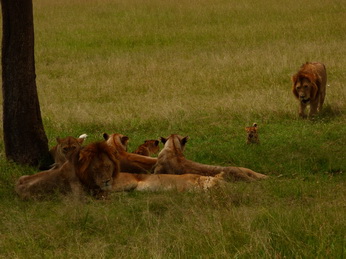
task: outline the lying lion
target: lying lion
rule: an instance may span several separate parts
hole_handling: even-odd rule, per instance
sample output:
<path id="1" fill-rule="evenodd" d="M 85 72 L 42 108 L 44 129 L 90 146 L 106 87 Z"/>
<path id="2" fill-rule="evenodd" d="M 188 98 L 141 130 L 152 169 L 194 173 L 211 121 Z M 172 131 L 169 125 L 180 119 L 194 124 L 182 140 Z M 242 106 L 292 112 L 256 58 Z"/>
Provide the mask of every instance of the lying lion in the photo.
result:
<path id="1" fill-rule="evenodd" d="M 326 91 L 326 84 L 327 78 L 326 69 L 324 64 L 318 62 L 314 63 L 307 62 L 301 66 L 298 72 L 294 75 L 292 77 L 293 86 L 292 91 L 295 96 L 299 101 L 299 113 L 300 117 L 306 118 L 305 110 L 308 105 L 310 105 L 310 111 L 309 115 L 310 117 L 314 115 L 319 111 L 321 111 L 324 102 Z"/>
<path id="2" fill-rule="evenodd" d="M 62 166 L 66 161 L 68 156 L 75 151 L 75 149 L 81 150 L 80 149 L 82 144 L 86 137 L 86 133 L 77 138 L 69 136 L 64 138 L 58 138 L 60 137 L 56 137 L 57 145 L 53 146 L 49 151 L 54 160 L 54 164 L 52 165 L 52 169 L 58 168 Z"/>
<path id="3" fill-rule="evenodd" d="M 172 190 L 183 191 L 206 190 L 218 186 L 222 186 L 223 182 L 223 172 L 215 176 L 204 176 L 193 174 L 176 175 L 168 174 L 139 174 L 123 173 L 119 173 L 114 181 L 113 187 L 113 191 L 163 191 Z"/>
<path id="4" fill-rule="evenodd" d="M 35 198 L 43 198 L 48 194 L 57 192 L 64 194 L 72 193 L 72 196 L 79 197 L 86 192 L 90 193 L 96 197 L 101 198 L 107 195 L 107 192 L 111 191 L 113 182 L 119 171 L 119 163 L 114 154 L 116 153 L 115 149 L 104 142 L 93 143 L 88 145 L 82 149 L 78 146 L 70 153 L 66 156 L 66 160 L 61 167 L 45 171 L 32 175 L 28 175 L 20 177 L 15 186 L 15 190 L 22 199 Z"/>
<path id="5" fill-rule="evenodd" d="M 202 164 L 186 159 L 183 153 L 188 137 L 183 137 L 179 135 L 172 134 L 167 138 L 160 138 L 164 146 L 158 156 L 158 160 L 154 170 L 155 174 L 190 174 L 195 174 L 207 176 L 214 176 L 224 171 L 224 176 L 225 180 L 232 181 L 252 181 L 260 179 L 264 179 L 268 177 L 267 176 L 253 171 L 249 169 L 240 167 L 225 167 L 208 165 Z"/>
<path id="6" fill-rule="evenodd" d="M 102 135 L 109 145 L 115 148 L 117 152 L 117 156 L 120 162 L 120 169 L 122 172 L 135 173 L 146 173 L 150 172 L 152 168 L 157 162 L 157 158 L 150 157 L 132 153 L 127 152 L 127 146 L 129 139 L 128 137 L 121 134 L 114 134 L 108 135 L 106 132 Z"/>
<path id="7" fill-rule="evenodd" d="M 158 153 L 160 149 L 159 144 L 159 140 L 145 140 L 144 143 L 139 146 L 133 153 L 145 156 L 150 156 Z"/>

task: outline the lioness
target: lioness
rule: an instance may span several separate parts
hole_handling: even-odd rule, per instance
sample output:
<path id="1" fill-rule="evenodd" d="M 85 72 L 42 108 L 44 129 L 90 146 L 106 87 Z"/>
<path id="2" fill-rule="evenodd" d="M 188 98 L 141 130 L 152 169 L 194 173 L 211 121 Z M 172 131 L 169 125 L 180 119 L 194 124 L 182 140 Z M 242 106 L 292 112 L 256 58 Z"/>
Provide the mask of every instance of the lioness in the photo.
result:
<path id="1" fill-rule="evenodd" d="M 119 173 L 114 181 L 113 187 L 113 191 L 161 191 L 172 190 L 183 191 L 206 190 L 217 186 L 221 186 L 223 183 L 223 172 L 215 176 L 204 176 L 193 174 L 176 175 L 168 174 L 139 174 L 123 173 Z"/>
<path id="2" fill-rule="evenodd" d="M 254 122 L 252 127 L 245 127 L 245 129 L 247 133 L 247 144 L 257 143 L 258 145 L 259 141 L 258 132 L 258 127 L 256 123 L 255 124 Z"/>
<path id="3" fill-rule="evenodd" d="M 202 164 L 186 159 L 183 153 L 185 146 L 188 140 L 188 137 L 183 137 L 179 135 L 173 134 L 166 138 L 161 137 L 161 140 L 164 146 L 158 156 L 158 160 L 154 170 L 154 174 L 185 174 L 189 173 L 202 175 L 209 176 L 214 176 L 224 171 L 224 176 L 225 180 L 232 181 L 253 181 L 259 179 L 263 179 L 267 178 L 267 176 L 253 171 L 249 169 L 240 167 L 225 167 L 208 165 Z"/>
<path id="4" fill-rule="evenodd" d="M 155 164 L 157 162 L 157 158 L 154 158 L 140 155 L 127 152 L 127 145 L 129 138 L 121 134 L 113 134 L 109 135 L 106 133 L 104 133 L 103 136 L 107 143 L 111 146 L 115 148 L 117 152 L 117 156 L 120 162 L 120 172 L 137 173 L 146 173 L 150 172 L 152 168 Z"/>
<path id="5" fill-rule="evenodd" d="M 144 143 L 139 146 L 133 153 L 145 156 L 150 156 L 159 152 L 160 148 L 159 145 L 159 141 L 157 140 L 145 140 Z"/>
<path id="6" fill-rule="evenodd" d="M 69 136 L 65 138 L 61 138 L 57 137 L 56 139 L 57 141 L 57 145 L 56 145 L 50 149 L 50 153 L 54 159 L 54 164 L 52 165 L 52 169 L 54 169 L 58 168 L 63 165 L 66 161 L 68 156 L 72 153 L 77 149 L 79 150 L 82 144 L 86 137 L 86 134 L 82 134 L 79 138 L 75 138 L 71 136 Z"/>
<path id="7" fill-rule="evenodd" d="M 307 62 L 301 66 L 299 70 L 296 74 L 292 76 L 293 87 L 292 88 L 293 93 L 299 101 L 299 114 L 301 118 L 306 118 L 305 110 L 308 105 L 310 105 L 310 111 L 309 116 L 313 116 L 319 111 L 321 111 L 324 102 L 326 91 L 326 84 L 327 78 L 326 69 L 324 64 L 318 62 L 314 63 Z"/>
<path id="8" fill-rule="evenodd" d="M 119 172 L 119 163 L 114 155 L 116 151 L 104 142 L 99 142 L 90 144 L 82 149 L 78 147 L 72 152 L 66 156 L 67 160 L 61 167 L 45 171 L 32 175 L 28 175 L 20 177 L 15 186 L 15 190 L 22 199 L 35 198 L 42 198 L 51 193 L 59 192 L 64 194 L 71 193 L 78 198 L 86 191 L 98 198 L 104 197 L 112 188 L 113 180 Z"/>

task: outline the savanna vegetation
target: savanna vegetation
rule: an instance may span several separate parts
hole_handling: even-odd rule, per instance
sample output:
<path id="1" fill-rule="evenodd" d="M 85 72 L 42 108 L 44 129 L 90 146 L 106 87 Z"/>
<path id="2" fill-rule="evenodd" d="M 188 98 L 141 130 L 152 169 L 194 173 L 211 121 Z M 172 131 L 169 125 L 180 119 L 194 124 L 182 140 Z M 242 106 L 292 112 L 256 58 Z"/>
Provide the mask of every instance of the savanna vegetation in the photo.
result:
<path id="1" fill-rule="evenodd" d="M 0 143 L 0 258 L 344 258 L 346 254 L 346 160 L 345 107 L 346 93 L 344 83 L 346 79 L 346 5 L 344 1 L 301 0 L 285 1 L 275 0 L 243 1 L 227 0 L 174 1 L 152 0 L 62 0 L 58 1 L 38 0 L 34 3 L 35 45 L 37 84 L 45 130 L 52 147 L 57 136 L 88 134 L 87 143 L 102 139 L 102 133 L 121 133 L 130 137 L 130 151 L 134 149 L 145 140 L 176 133 L 190 136 L 185 153 L 188 159 L 208 164 L 242 166 L 270 176 L 268 180 L 251 183 L 230 183 L 224 188 L 201 193 L 156 192 L 142 193 L 113 193 L 109 200 L 78 202 L 58 196 L 42 201 L 21 201 L 14 192 L 14 183 L 21 175 L 36 173 L 37 169 L 15 165 L 5 159 L 3 142 Z M 298 118 L 298 104 L 292 94 L 290 78 L 305 61 L 319 61 L 326 65 L 328 77 L 324 110 L 315 119 L 303 120 Z M 245 126 L 251 126 L 254 121 L 259 125 L 260 145 L 246 145 Z"/>

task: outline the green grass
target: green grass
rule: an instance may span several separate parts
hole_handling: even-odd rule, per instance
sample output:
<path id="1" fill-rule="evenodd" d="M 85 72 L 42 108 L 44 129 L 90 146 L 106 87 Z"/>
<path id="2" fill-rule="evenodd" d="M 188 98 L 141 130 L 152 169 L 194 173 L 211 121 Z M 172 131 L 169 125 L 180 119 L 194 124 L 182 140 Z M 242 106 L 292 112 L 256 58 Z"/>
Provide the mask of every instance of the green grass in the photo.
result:
<path id="1" fill-rule="evenodd" d="M 127 0 L 83 0 L 59 1 L 40 0 L 34 2 L 35 41 L 37 84 L 45 130 L 52 147 L 57 136 L 89 134 L 88 143 L 102 139 L 102 132 L 127 134 L 130 138 L 130 151 L 134 149 L 145 140 L 175 133 L 191 136 L 185 152 L 188 159 L 210 164 L 243 166 L 271 176 L 269 180 L 253 183 L 232 183 L 223 188 L 204 193 L 155 192 L 151 193 L 113 193 L 109 201 L 96 201 L 91 199 L 83 203 L 72 201 L 67 197 L 57 197 L 44 201 L 21 201 L 14 192 L 14 183 L 19 176 L 37 171 L 32 168 L 19 166 L 5 160 L 3 141 L 0 145 L 0 258 L 271 258 L 346 258 L 346 191 L 345 178 L 346 160 L 345 111 L 346 23 L 344 17 L 346 6 L 343 1 L 275 1 L 271 0 L 251 1 L 203 0 L 199 1 Z M 313 120 L 298 120 L 298 104 L 291 92 L 290 76 L 306 61 L 320 61 L 326 65 L 328 76 L 326 101 L 323 112 Z M 246 145 L 244 127 L 256 122 L 260 129 L 260 145 Z"/>

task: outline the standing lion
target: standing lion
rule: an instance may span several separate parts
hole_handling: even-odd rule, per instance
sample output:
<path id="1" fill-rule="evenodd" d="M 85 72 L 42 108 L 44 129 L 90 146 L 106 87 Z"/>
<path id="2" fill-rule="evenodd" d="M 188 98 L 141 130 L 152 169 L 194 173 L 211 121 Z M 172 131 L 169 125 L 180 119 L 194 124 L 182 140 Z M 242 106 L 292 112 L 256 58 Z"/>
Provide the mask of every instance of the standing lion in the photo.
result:
<path id="1" fill-rule="evenodd" d="M 301 118 L 306 118 L 305 110 L 308 105 L 310 105 L 310 111 L 309 116 L 311 117 L 321 110 L 324 102 L 326 91 L 326 85 L 327 77 L 325 65 L 317 62 L 313 63 L 307 62 L 301 66 L 299 70 L 296 74 L 292 76 L 293 88 L 293 93 L 299 101 L 299 114 Z"/>

